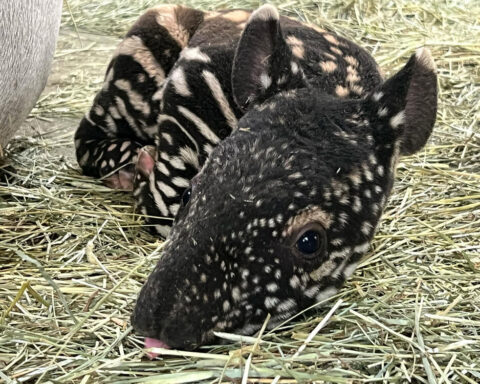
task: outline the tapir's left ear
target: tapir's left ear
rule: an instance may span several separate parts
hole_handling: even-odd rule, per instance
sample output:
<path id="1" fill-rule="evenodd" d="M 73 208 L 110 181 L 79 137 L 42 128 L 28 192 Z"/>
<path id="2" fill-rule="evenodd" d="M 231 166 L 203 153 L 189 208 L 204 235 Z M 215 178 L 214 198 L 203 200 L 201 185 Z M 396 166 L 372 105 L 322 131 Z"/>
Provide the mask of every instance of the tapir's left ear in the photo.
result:
<path id="1" fill-rule="evenodd" d="M 400 143 L 400 154 L 405 155 L 415 153 L 423 147 L 431 134 L 436 119 L 437 107 L 437 82 L 436 67 L 429 50 L 425 48 L 420 48 L 416 52 L 399 72 L 384 83 L 382 87 L 371 95 L 374 101 L 378 102 L 378 116 L 388 117 L 390 127 L 395 131 L 397 139 Z"/>
<path id="2" fill-rule="evenodd" d="M 232 83 L 233 95 L 237 104 L 240 108 L 245 109 L 254 102 L 261 102 L 281 90 L 305 87 L 305 82 L 303 72 L 283 36 L 280 25 L 280 19 L 277 9 L 267 3 L 252 13 L 246 25 L 238 44 L 234 59 L 232 73 Z"/>

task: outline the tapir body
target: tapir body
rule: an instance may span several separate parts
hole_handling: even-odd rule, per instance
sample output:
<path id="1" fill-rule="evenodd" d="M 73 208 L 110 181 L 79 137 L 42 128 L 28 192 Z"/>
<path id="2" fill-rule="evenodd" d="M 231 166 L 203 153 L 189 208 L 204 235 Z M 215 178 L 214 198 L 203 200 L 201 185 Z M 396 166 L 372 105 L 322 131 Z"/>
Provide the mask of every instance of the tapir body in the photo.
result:
<path id="1" fill-rule="evenodd" d="M 104 85 L 76 133 L 76 153 L 84 173 L 103 178 L 110 187 L 132 189 L 137 208 L 153 231 L 168 238 L 164 253 L 140 293 L 132 319 L 136 331 L 146 336 L 146 345 L 190 349 L 212 340 L 214 330 L 251 334 L 271 315 L 270 328 L 301 310 L 332 296 L 355 268 L 370 243 L 393 184 L 394 173 L 399 156 L 413 153 L 424 147 L 435 122 L 437 93 L 435 67 L 429 51 L 421 48 L 396 75 L 384 81 L 373 58 L 363 49 L 337 34 L 281 17 L 273 6 L 266 5 L 253 12 L 233 11 L 207 13 L 179 6 L 161 6 L 146 12 L 135 24 L 119 47 L 107 71 Z M 170 232 L 171 218 L 176 219 Z"/>

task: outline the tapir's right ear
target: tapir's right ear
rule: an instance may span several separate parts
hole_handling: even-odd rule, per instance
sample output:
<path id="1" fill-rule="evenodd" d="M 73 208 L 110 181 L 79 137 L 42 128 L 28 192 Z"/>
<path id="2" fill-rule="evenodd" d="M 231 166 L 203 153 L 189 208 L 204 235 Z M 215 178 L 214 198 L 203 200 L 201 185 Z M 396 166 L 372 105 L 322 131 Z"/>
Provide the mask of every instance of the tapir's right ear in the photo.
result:
<path id="1" fill-rule="evenodd" d="M 239 107 L 244 110 L 254 101 L 260 102 L 282 90 L 305 87 L 305 78 L 298 62 L 293 55 L 291 50 L 283 36 L 280 24 L 280 15 L 273 5 L 265 4 L 252 13 L 246 25 L 238 44 L 233 63 L 232 76 L 232 86 L 234 99 Z"/>
<path id="2" fill-rule="evenodd" d="M 372 93 L 371 98 L 377 104 L 375 111 L 379 119 L 387 118 L 391 129 L 393 129 L 395 139 L 399 142 L 400 154 L 407 155 L 418 151 L 424 146 L 432 131 L 436 119 L 437 107 L 437 78 L 435 64 L 428 49 L 420 48 L 410 59 L 406 65 L 396 74 L 385 82 L 380 89 Z"/>

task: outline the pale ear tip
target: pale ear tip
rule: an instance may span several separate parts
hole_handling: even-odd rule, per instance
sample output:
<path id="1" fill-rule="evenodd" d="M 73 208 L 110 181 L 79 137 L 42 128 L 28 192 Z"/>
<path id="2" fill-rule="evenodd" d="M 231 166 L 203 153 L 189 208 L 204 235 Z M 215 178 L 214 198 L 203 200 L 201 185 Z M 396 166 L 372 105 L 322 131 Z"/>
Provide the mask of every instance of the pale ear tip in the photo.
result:
<path id="1" fill-rule="evenodd" d="M 279 20 L 280 17 L 278 11 L 273 5 L 269 4 L 264 4 L 252 13 L 250 20 L 253 20 L 258 19 L 266 21 L 271 20 Z"/>
<path id="2" fill-rule="evenodd" d="M 427 69 L 432 70 L 430 71 L 436 72 L 437 68 L 430 51 L 427 47 L 422 47 L 417 49 L 415 54 L 417 62 L 418 62 Z"/>

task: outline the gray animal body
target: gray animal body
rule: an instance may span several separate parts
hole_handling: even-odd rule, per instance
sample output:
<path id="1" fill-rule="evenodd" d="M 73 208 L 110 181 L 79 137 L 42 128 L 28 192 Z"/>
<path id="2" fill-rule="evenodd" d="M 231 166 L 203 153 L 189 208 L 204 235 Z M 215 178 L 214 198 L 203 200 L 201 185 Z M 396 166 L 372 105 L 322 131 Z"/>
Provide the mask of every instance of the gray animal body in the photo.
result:
<path id="1" fill-rule="evenodd" d="M 62 5 L 62 0 L 3 0 L 0 9 L 0 117 L 0 149 L 5 146 L 25 119 L 35 104 L 46 83 L 50 70 L 59 29 Z"/>
<path id="2" fill-rule="evenodd" d="M 176 6 L 164 6 L 151 10 L 141 17 L 120 45 L 108 69 L 105 84 L 76 133 L 76 150 L 80 165 L 86 173 L 106 179 L 110 186 L 132 188 L 138 209 L 148 216 L 147 221 L 159 234 L 168 234 L 168 218 L 176 216 L 163 255 L 141 291 L 131 320 L 136 331 L 146 336 L 146 345 L 190 349 L 212 340 L 214 330 L 250 334 L 259 329 L 268 314 L 272 314 L 270 328 L 301 310 L 332 296 L 354 270 L 371 240 L 390 193 L 399 156 L 414 153 L 424 146 L 435 123 L 437 90 L 435 66 L 428 50 L 420 48 L 397 74 L 384 82 L 372 57 L 355 44 L 329 31 L 322 30 L 279 16 L 275 8 L 267 4 L 252 13 L 245 11 L 207 13 Z"/>

